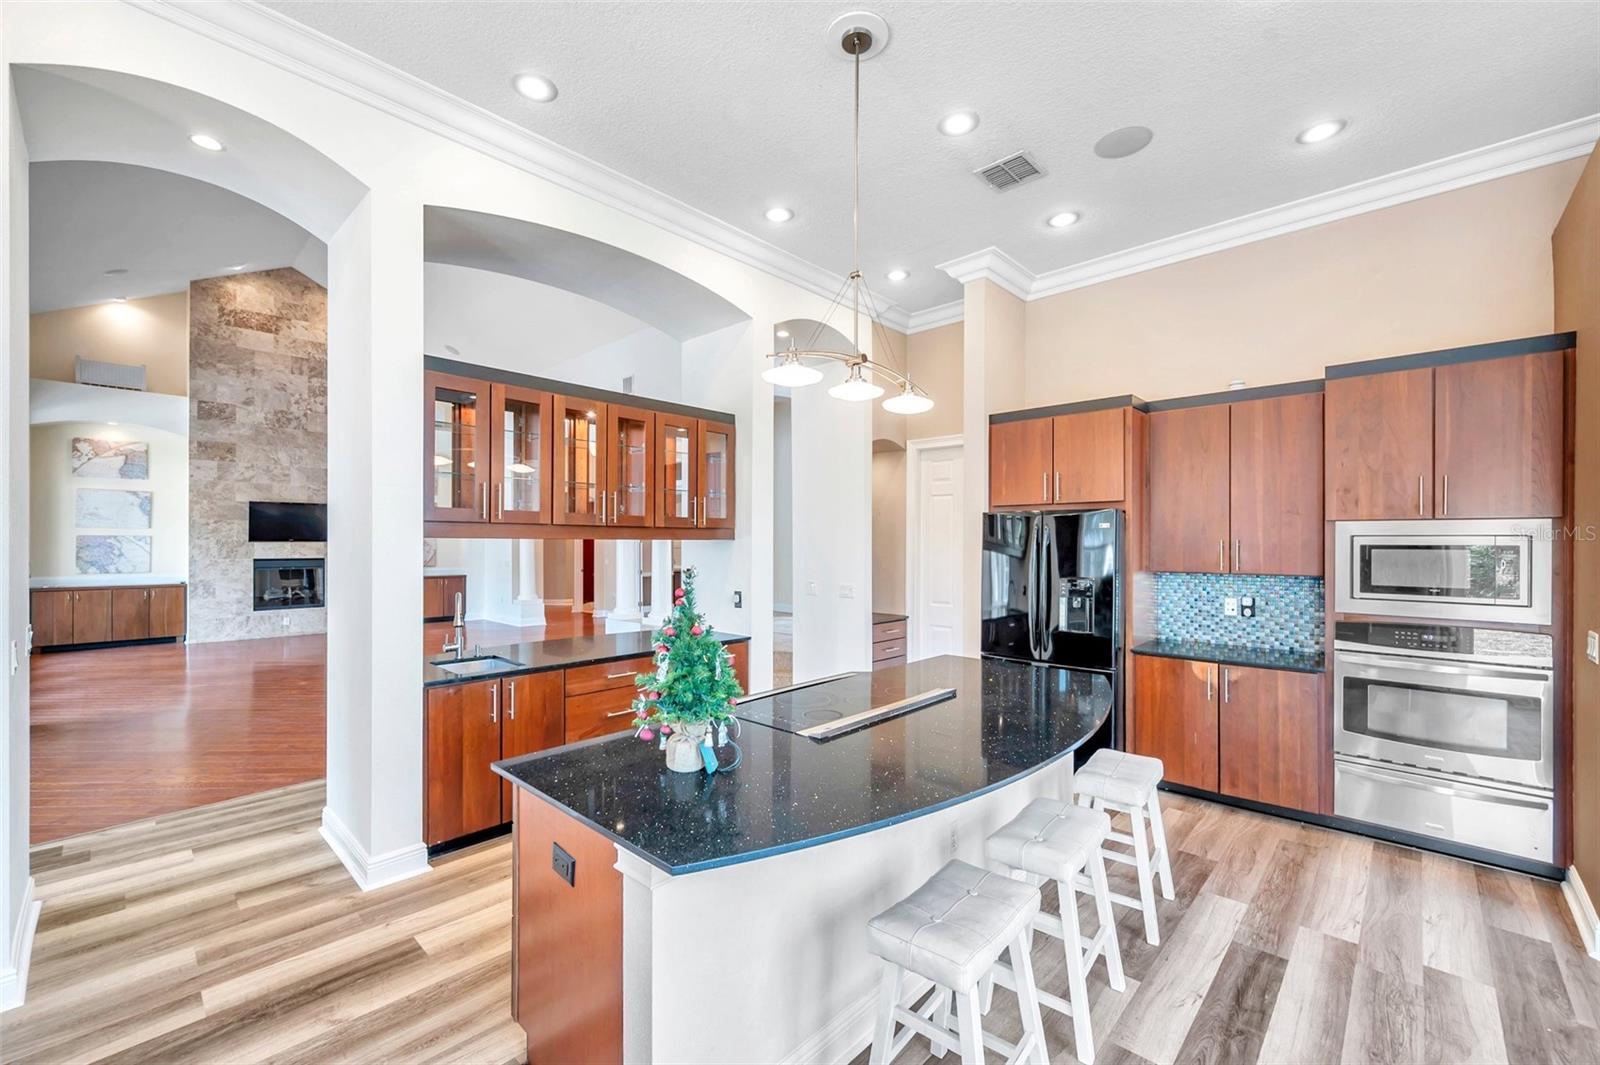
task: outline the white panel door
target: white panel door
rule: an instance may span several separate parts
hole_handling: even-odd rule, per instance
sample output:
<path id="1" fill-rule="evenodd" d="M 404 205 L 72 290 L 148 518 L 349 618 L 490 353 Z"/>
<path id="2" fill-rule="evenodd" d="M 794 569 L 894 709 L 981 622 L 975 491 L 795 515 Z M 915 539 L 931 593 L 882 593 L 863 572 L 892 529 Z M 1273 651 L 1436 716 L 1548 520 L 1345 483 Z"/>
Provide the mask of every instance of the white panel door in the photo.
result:
<path id="1" fill-rule="evenodd" d="M 916 506 L 914 597 L 909 609 L 917 638 L 911 651 L 916 659 L 961 653 L 965 618 L 962 600 L 961 516 L 964 501 L 962 449 L 959 445 L 925 450 L 920 456 Z"/>

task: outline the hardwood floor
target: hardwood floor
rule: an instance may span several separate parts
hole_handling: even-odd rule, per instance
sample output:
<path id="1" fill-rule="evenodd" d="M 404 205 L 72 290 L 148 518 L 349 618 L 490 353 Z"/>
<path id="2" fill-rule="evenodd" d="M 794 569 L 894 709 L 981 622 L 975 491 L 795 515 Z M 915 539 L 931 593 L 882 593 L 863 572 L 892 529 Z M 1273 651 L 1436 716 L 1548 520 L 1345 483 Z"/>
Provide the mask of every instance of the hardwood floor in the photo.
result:
<path id="1" fill-rule="evenodd" d="M 31 656 L 31 842 L 39 843 L 319 778 L 325 774 L 325 637 L 303 636 L 196 644 L 152 644 Z M 596 631 L 592 615 L 552 609 L 547 626 L 521 628 L 476 620 L 466 625 L 468 646 L 557 638 Z M 424 626 L 424 651 L 435 652 L 449 633 L 449 624 Z"/>
<path id="2" fill-rule="evenodd" d="M 1556 884 L 1177 795 L 1162 795 L 1177 897 L 1157 904 L 1162 944 L 1148 946 L 1137 911 L 1116 910 L 1128 989 L 1113 993 L 1099 964 L 1088 979 L 1098 1065 L 1219 1061 L 1232 1065 L 1327 1062 L 1600 1062 L 1600 962 L 1588 956 Z M 1066 981 L 1060 942 L 1036 935 L 1032 961 L 1040 986 L 1063 995 Z M 1043 1017 L 1052 1062 L 1075 1062 L 1071 1020 L 1046 1009 Z M 1021 1033 L 1014 995 L 998 990 L 984 1026 L 1009 1040 Z M 919 1035 L 896 1060 L 897 1065 L 933 1062 L 927 1041 Z M 1130 868 L 1111 865 L 1112 890 L 1137 894 Z M 1092 905 L 1083 900 L 1079 912 L 1087 935 L 1095 926 Z M 1045 889 L 1045 909 L 1056 912 L 1054 886 Z"/>
<path id="3" fill-rule="evenodd" d="M 323 787 L 314 782 L 32 848 L 33 867 L 43 908 L 25 1006 L 0 1016 L 0 1058 L 6 1061 L 321 1062 L 521 1061 L 525 1044 L 509 1013 L 510 842 L 499 840 L 439 861 L 431 874 L 362 895 L 317 834 Z M 1098 965 L 1088 985 L 1100 1064 L 1185 1062 L 1600 1062 L 1600 963 L 1587 956 L 1555 884 L 1179 796 L 1164 800 L 1177 898 L 1158 902 L 1162 946 L 1146 945 L 1137 912 L 1117 911 L 1128 989 L 1112 993 Z M 1066 984 L 1059 942 L 1037 936 L 1033 962 L 1041 986 L 1058 991 Z M 1052 1061 L 1074 1062 L 1070 1019 L 1045 1011 Z M 1016 1037 L 1015 998 L 1001 989 L 984 1024 L 1003 1037 Z M 918 1036 L 898 1061 L 928 1061 L 928 1044 Z M 1113 865 L 1114 888 L 1129 890 L 1131 873 Z"/>
<path id="4" fill-rule="evenodd" d="M 110 829 L 31 849 L 36 890 L 43 903 L 24 1006 L 0 1015 L 0 1058 L 9 1063 L 141 1061 L 168 1063 L 320 1062 L 519 1062 L 525 1059 L 525 1037 L 510 1015 L 511 848 L 504 839 L 441 860 L 422 877 L 363 894 L 316 832 L 325 791 L 317 781 Z"/>

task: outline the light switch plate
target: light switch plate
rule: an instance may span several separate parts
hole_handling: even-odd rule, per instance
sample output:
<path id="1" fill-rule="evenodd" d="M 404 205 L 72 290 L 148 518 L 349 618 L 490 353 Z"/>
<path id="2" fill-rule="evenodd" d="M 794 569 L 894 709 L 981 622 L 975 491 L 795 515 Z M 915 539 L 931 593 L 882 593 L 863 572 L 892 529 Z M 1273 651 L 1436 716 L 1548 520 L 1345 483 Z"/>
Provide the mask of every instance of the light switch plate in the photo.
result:
<path id="1" fill-rule="evenodd" d="M 818 595 L 818 586 L 816 580 L 808 580 L 806 583 L 806 591 L 809 596 L 814 596 Z"/>
<path id="2" fill-rule="evenodd" d="M 1224 605 L 1223 612 L 1225 616 L 1233 617 L 1238 615 L 1239 611 L 1239 601 L 1237 597 L 1228 596 L 1224 600 Z"/>
<path id="3" fill-rule="evenodd" d="M 1590 629 L 1587 633 L 1586 646 L 1586 655 L 1591 663 L 1600 664 L 1600 633 Z"/>
<path id="4" fill-rule="evenodd" d="M 850 584 L 841 584 L 839 587 L 839 597 L 845 599 L 849 599 L 854 598 L 854 586 Z"/>

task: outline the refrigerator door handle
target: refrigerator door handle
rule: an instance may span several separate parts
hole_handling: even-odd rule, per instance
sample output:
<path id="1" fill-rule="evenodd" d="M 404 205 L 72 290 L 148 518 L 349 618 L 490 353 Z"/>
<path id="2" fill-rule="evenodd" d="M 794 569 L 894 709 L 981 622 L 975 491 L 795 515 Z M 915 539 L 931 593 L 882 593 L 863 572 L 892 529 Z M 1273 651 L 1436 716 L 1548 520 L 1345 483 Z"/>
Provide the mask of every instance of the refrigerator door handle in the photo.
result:
<path id="1" fill-rule="evenodd" d="M 1058 584 L 1054 529 L 1054 519 L 1047 517 L 1041 520 L 1041 539 L 1040 580 L 1038 588 L 1038 597 L 1040 601 L 1041 632 L 1040 637 L 1041 653 L 1037 657 L 1043 661 L 1049 661 L 1053 653 L 1053 637 L 1056 621 L 1057 596 L 1055 590 Z"/>
<path id="2" fill-rule="evenodd" d="M 1037 582 L 1036 568 L 1038 553 L 1037 548 L 1038 526 L 1035 522 L 1029 525 L 1023 563 L 1023 568 L 1025 584 L 1023 594 L 1027 597 L 1026 612 L 1030 655 L 1033 659 L 1038 659 L 1037 621 L 1036 617 L 1037 607 L 1034 593 Z"/>

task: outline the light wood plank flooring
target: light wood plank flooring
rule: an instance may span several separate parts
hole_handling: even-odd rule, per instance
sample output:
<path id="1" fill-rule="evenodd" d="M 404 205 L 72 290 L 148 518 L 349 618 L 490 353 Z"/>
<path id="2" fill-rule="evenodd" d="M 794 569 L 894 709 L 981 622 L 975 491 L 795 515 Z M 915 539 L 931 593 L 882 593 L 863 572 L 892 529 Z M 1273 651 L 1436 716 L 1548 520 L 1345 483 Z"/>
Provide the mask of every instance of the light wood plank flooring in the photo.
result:
<path id="1" fill-rule="evenodd" d="M 0 1015 L 0 1060 L 7 1062 L 145 1061 L 166 1063 L 323 1062 L 521 1062 L 526 1055 L 523 1033 L 510 1017 L 510 840 L 495 841 L 437 863 L 430 874 L 363 895 L 317 833 L 325 789 L 317 781 L 33 847 L 31 856 L 38 896 L 44 900 L 24 1006 Z"/>
<path id="2" fill-rule="evenodd" d="M 1138 912 L 1117 909 L 1128 990 L 1113 993 L 1099 964 L 1088 981 L 1098 1065 L 1191 1062 L 1267 1065 L 1328 1062 L 1461 1063 L 1600 1063 L 1600 962 L 1588 957 L 1556 884 L 1178 795 L 1163 794 L 1177 898 L 1157 903 L 1162 945 L 1147 945 Z M 1066 995 L 1061 943 L 1036 935 L 1032 961 L 1041 987 Z M 1070 1018 L 1043 1012 L 1051 1061 L 1076 1062 Z M 1009 1040 L 1020 1034 L 1014 995 L 998 989 L 985 1025 Z M 934 1062 L 919 1035 L 896 1060 L 898 1065 Z M 1136 894 L 1131 868 L 1111 865 L 1112 889 Z M 1084 900 L 1079 912 L 1086 932 L 1096 927 L 1092 907 Z M 1056 911 L 1054 886 L 1045 889 L 1045 909 Z"/>
<path id="3" fill-rule="evenodd" d="M 317 835 L 323 787 L 316 782 L 34 847 L 33 864 L 43 908 L 26 1006 L 0 1016 L 0 1061 L 321 1062 L 520 1062 L 525 1044 L 509 1013 L 510 845 L 504 839 L 441 861 L 429 875 L 361 895 Z M 1164 799 L 1178 898 L 1159 903 L 1162 946 L 1146 945 L 1137 913 L 1118 910 L 1128 990 L 1114 994 L 1098 966 L 1089 981 L 1100 1065 L 1182 1062 L 1600 1062 L 1600 963 L 1588 957 L 1554 884 L 1170 794 Z M 1061 992 L 1065 982 L 1059 943 L 1038 937 L 1033 961 L 1042 986 Z M 1045 1012 L 1052 1060 L 1074 1061 L 1070 1020 Z M 1007 1037 L 1017 1030 L 1014 997 L 1000 989 L 986 1024 Z M 899 1060 L 921 1063 L 929 1048 L 919 1037 Z M 1131 890 L 1130 874 L 1113 865 L 1112 879 Z"/>

